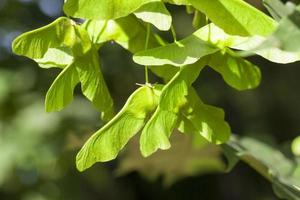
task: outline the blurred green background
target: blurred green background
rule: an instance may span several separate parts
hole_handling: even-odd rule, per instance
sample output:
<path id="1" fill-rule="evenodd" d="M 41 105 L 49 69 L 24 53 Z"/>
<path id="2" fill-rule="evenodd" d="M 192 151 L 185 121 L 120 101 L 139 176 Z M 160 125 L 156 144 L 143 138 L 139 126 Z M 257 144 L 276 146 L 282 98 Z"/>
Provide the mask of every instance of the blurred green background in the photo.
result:
<path id="1" fill-rule="evenodd" d="M 270 200 L 277 199 L 274 195 L 270 184 L 245 164 L 241 163 L 229 174 L 221 173 L 227 164 L 217 147 L 208 145 L 193 136 L 185 136 L 175 133 L 173 139 L 173 148 L 167 152 L 160 152 L 147 159 L 142 159 L 139 152 L 136 139 L 130 143 L 117 160 L 106 163 L 100 163 L 83 173 L 79 173 L 75 168 L 75 159 L 76 153 L 88 136 L 102 125 L 98 114 L 88 101 L 76 92 L 76 97 L 72 104 L 62 112 L 49 114 L 45 113 L 43 100 L 47 90 L 59 71 L 55 69 L 47 70 L 41 69 L 31 60 L 13 55 L 11 51 L 11 42 L 20 33 L 34 29 L 49 23 L 62 14 L 62 0 L 0 0 L 0 200 L 77 200 L 154 199 L 255 200 Z M 207 67 L 194 85 L 205 103 L 221 107 L 225 110 L 227 119 L 234 133 L 241 135 L 251 135 L 273 144 L 277 143 L 283 148 L 289 148 L 290 141 L 300 134 L 300 68 L 299 63 L 287 65 L 277 65 L 258 57 L 251 57 L 250 60 L 260 66 L 263 76 L 260 87 L 251 91 L 239 92 L 227 86 L 218 74 Z M 118 110 L 143 79 L 143 67 L 133 64 L 130 54 L 114 43 L 108 43 L 100 50 L 102 69 Z M 175 26 L 179 39 L 193 32 L 191 15 L 186 14 L 184 7 L 168 6 L 174 18 Z M 151 82 L 161 81 L 152 75 Z M 171 40 L 169 33 L 164 33 L 165 38 Z M 259 7 L 259 1 L 249 1 Z"/>

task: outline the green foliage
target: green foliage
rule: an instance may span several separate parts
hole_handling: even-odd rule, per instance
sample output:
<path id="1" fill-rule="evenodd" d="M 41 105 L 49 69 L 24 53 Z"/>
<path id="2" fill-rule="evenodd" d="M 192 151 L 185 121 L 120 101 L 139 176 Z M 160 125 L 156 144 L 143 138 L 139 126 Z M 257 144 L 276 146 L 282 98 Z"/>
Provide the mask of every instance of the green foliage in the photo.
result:
<path id="1" fill-rule="evenodd" d="M 273 15 L 276 15 L 278 20 L 279 20 L 279 24 L 275 32 L 274 31 L 270 37 L 262 44 L 260 48 L 278 48 L 282 50 L 282 51 L 286 51 L 295 53 L 299 58 L 299 41 L 298 39 L 300 35 L 300 31 L 299 26 L 300 22 L 299 18 L 300 12 L 300 6 L 291 5 L 289 6 L 277 1 L 271 2 L 266 0 L 265 3 L 270 10 L 272 10 Z"/>
<path id="2" fill-rule="evenodd" d="M 212 0 L 208 1 L 204 0 L 190 0 L 191 4 L 197 9 L 206 14 L 209 19 L 224 30 L 226 32 L 230 34 L 245 36 L 256 35 L 268 36 L 270 34 L 274 31 L 276 27 L 276 23 L 270 18 L 258 10 L 251 6 L 247 3 L 241 0 Z"/>
<path id="3" fill-rule="evenodd" d="M 91 137 L 85 144 L 77 156 L 77 168 L 82 171 L 88 168 L 97 162 L 102 161 L 102 162 L 107 161 L 114 159 L 129 140 L 132 137 L 140 131 L 145 124 L 145 120 L 149 113 L 153 111 L 157 103 L 156 90 L 147 86 L 145 86 L 140 88 L 131 95 L 126 103 L 122 109 L 114 118 Z"/>
<path id="4" fill-rule="evenodd" d="M 165 6 L 162 2 L 151 2 L 142 6 L 134 13 L 136 16 L 144 21 L 152 24 L 160 30 L 166 31 L 170 29 L 171 27 L 172 22 L 172 18 L 170 14 Z"/>
<path id="5" fill-rule="evenodd" d="M 83 94 L 92 102 L 99 111 L 103 112 L 102 116 L 104 120 L 109 120 L 113 114 L 113 102 L 106 85 L 102 74 L 100 70 L 100 66 L 97 52 L 89 37 L 87 31 L 68 18 L 59 18 L 54 22 L 47 26 L 24 34 L 18 37 L 13 44 L 13 51 L 18 54 L 32 58 L 39 63 L 41 67 L 47 68 L 54 67 L 63 68 L 63 70 L 59 76 L 55 79 L 46 96 L 46 111 L 50 112 L 61 110 L 71 102 L 73 98 L 73 90 L 80 81 Z"/>
<path id="6" fill-rule="evenodd" d="M 253 89 L 259 85 L 261 80 L 261 73 L 258 67 L 244 58 L 248 55 L 257 54 L 273 62 L 284 63 L 294 62 L 300 60 L 298 40 L 299 34 L 299 6 L 292 11 L 288 10 L 282 4 L 265 0 L 265 4 L 279 23 L 242 0 L 133 0 L 129 1 L 89 0 L 67 0 L 63 6 L 67 17 L 62 17 L 47 26 L 20 35 L 13 43 L 13 51 L 17 54 L 33 59 L 43 68 L 57 67 L 63 69 L 51 86 L 46 96 L 46 111 L 57 111 L 63 109 L 72 101 L 74 88 L 80 83 L 82 92 L 102 114 L 102 119 L 109 122 L 90 137 L 79 152 L 76 161 L 78 170 L 83 171 L 97 162 L 109 161 L 115 158 L 133 136 L 141 132 L 140 149 L 143 156 L 148 156 L 160 149 L 164 150 L 172 147 L 169 139 L 173 132 L 177 130 L 187 135 L 194 134 L 212 144 L 224 144 L 223 149 L 229 159 L 229 168 L 233 167 L 240 158 L 258 171 L 274 184 L 279 197 L 294 199 L 299 196 L 299 188 L 293 176 L 288 176 L 286 172 L 291 172 L 291 161 L 287 159 L 279 152 L 275 152 L 280 158 L 286 160 L 285 166 L 274 166 L 274 161 L 266 155 L 274 153 L 274 149 L 252 140 L 230 140 L 231 129 L 225 119 L 224 110 L 205 104 L 194 89 L 193 85 L 204 66 L 209 66 L 221 75 L 226 83 L 237 90 Z M 101 71 L 99 53 L 103 44 L 110 41 L 114 41 L 133 54 L 133 61 L 145 67 L 145 83 L 131 95 L 122 109 L 114 116 L 113 102 Z M 165 2 L 177 5 L 187 5 L 189 14 L 194 14 L 194 27 L 201 27 L 193 33 L 178 41 L 172 23 L 172 17 L 166 7 Z M 161 31 L 171 30 L 174 42 L 169 44 L 152 29 L 151 24 Z M 151 84 L 148 79 L 148 68 L 165 81 L 161 84 Z M 68 17 L 79 18 L 84 20 L 82 26 Z M 298 152 L 298 139 L 293 146 L 294 151 Z M 200 21 L 199 15 L 205 20 Z"/>
<path id="7" fill-rule="evenodd" d="M 253 54 L 253 53 L 261 56 L 268 60 L 272 61 L 272 62 L 285 64 L 295 62 L 300 60 L 300 56 L 299 52 L 294 52 L 286 51 L 279 48 L 281 47 L 269 45 L 268 43 L 270 43 L 268 38 L 258 37 L 260 36 L 256 36 L 245 39 L 243 43 L 242 42 L 231 47 L 234 49 L 241 50 L 248 52 L 249 54 Z"/>
<path id="8" fill-rule="evenodd" d="M 170 143 L 168 139 L 177 125 L 179 118 L 179 113 L 181 109 L 187 102 L 186 97 L 188 94 L 188 90 L 191 85 L 195 80 L 199 74 L 205 63 L 205 58 L 203 63 L 203 61 L 190 66 L 189 65 L 182 67 L 180 71 L 173 77 L 163 89 L 159 101 L 158 106 L 156 110 L 150 119 L 147 123 L 144 128 L 140 139 L 141 147 L 141 151 L 144 156 L 148 156 L 153 153 L 158 149 L 162 149 L 164 150 L 170 148 Z"/>
<path id="9" fill-rule="evenodd" d="M 260 84 L 261 74 L 259 68 L 253 64 L 248 61 L 237 56 L 229 50 L 225 50 L 224 52 L 219 52 L 215 54 L 211 55 L 209 65 L 216 71 L 220 73 L 227 84 L 238 90 L 242 90 L 251 89 L 256 87 Z"/>
<path id="10" fill-rule="evenodd" d="M 229 166 L 228 170 L 231 170 L 237 163 L 240 160 L 248 164 L 263 176 L 269 180 L 273 185 L 274 192 L 281 198 L 291 200 L 298 200 L 300 196 L 299 185 L 300 176 L 298 171 L 299 169 L 298 161 L 295 159 L 290 159 L 277 149 L 280 149 L 274 145 L 267 144 L 254 138 L 244 137 L 246 138 L 237 138 L 233 137 L 230 141 L 222 146 L 229 163 Z"/>
<path id="11" fill-rule="evenodd" d="M 265 45 L 269 39 L 268 37 L 256 36 L 244 37 L 235 35 L 231 35 L 226 33 L 221 29 L 212 23 L 200 29 L 194 34 L 198 36 L 202 40 L 210 42 L 217 46 L 218 48 L 223 49 L 226 47 L 237 50 L 241 50 L 245 52 L 245 54 L 256 54 L 265 58 L 266 59 L 276 63 L 291 63 L 300 60 L 300 56 L 299 52 L 294 52 L 286 51 L 279 48 L 281 47 L 275 46 Z"/>
<path id="12" fill-rule="evenodd" d="M 300 154 L 300 137 L 298 137 L 293 141 L 292 146 L 292 150 L 295 155 L 299 156 Z"/>
<path id="13" fill-rule="evenodd" d="M 93 43 L 100 45 L 108 41 L 114 41 L 120 45 L 124 48 L 134 53 L 139 51 L 144 50 L 145 46 L 146 38 L 147 33 L 145 25 L 140 22 L 136 17 L 131 15 L 126 17 L 114 20 L 107 20 L 109 21 L 101 20 L 88 20 L 82 25 L 88 32 Z M 154 34 L 150 34 L 148 47 L 151 48 L 155 47 L 159 45 L 158 41 L 156 39 Z"/>
<path id="14" fill-rule="evenodd" d="M 72 21 L 65 17 L 61 17 L 56 20 L 52 23 L 44 27 L 23 34 L 14 40 L 13 45 L 13 49 L 15 54 L 26 56 L 33 59 L 38 58 L 42 58 L 49 48 L 54 48 L 62 46 L 66 46 L 71 47 L 74 45 L 76 35 L 74 27 L 72 24 Z"/>
<path id="15" fill-rule="evenodd" d="M 191 3 L 190 4 L 189 0 L 162 0 L 165 2 L 177 5 L 190 5 Z"/>
<path id="16" fill-rule="evenodd" d="M 136 63 L 143 65 L 159 66 L 163 65 L 167 65 L 167 64 L 175 66 L 181 66 L 195 63 L 201 58 L 205 56 L 216 52 L 218 49 L 209 43 L 202 40 L 198 38 L 196 33 L 180 41 L 177 41 L 171 44 L 156 48 L 144 51 L 138 52 L 140 53 L 135 54 L 133 58 Z"/>
<path id="17" fill-rule="evenodd" d="M 116 0 L 110 1 L 112 0 L 67 0 L 64 5 L 64 10 L 67 15 L 87 19 L 103 19 L 107 20 L 111 19 L 115 19 L 126 16 L 135 11 L 144 5 L 150 2 L 159 2 L 159 0 L 132 0 L 129 2 L 126 0 Z"/>
<path id="18" fill-rule="evenodd" d="M 204 138 L 211 143 L 216 144 L 221 144 L 227 142 L 231 134 L 231 130 L 228 124 L 224 119 L 225 115 L 223 110 L 216 107 L 204 104 L 198 96 L 194 90 L 190 89 L 189 94 L 187 97 L 189 103 L 182 114 L 184 116 L 185 120 L 182 125 L 186 127 L 184 131 L 185 133 L 187 128 L 187 133 L 190 133 L 190 129 L 193 134 L 200 134 Z"/>
<path id="19" fill-rule="evenodd" d="M 75 86 L 79 83 L 79 79 L 78 74 L 75 67 L 73 66 L 74 64 L 72 63 L 63 70 L 55 80 L 48 91 L 45 99 L 46 111 L 48 112 L 61 110 L 73 100 L 73 93 Z"/>
<path id="20" fill-rule="evenodd" d="M 289 15 L 285 17 L 280 20 L 278 29 L 276 31 L 270 39 L 271 40 L 271 42 L 274 37 L 276 42 L 278 46 L 282 49 L 287 51 L 298 52 L 299 52 L 299 42 L 298 38 L 300 37 L 300 32 L 299 25 L 300 21 L 299 17 L 300 13 L 300 6 L 297 6 L 294 11 Z"/>
<path id="21" fill-rule="evenodd" d="M 92 102 L 99 111 L 103 111 L 103 115 L 104 119 L 108 119 L 112 117 L 113 113 L 113 102 L 110 96 L 108 89 L 106 85 L 102 74 L 100 70 L 99 61 L 97 52 L 92 48 L 89 53 L 84 56 L 78 58 L 74 63 L 75 66 L 79 75 L 79 79 L 81 83 L 81 88 L 84 95 Z"/>
<path id="22" fill-rule="evenodd" d="M 289 10 L 288 8 L 284 6 L 283 2 L 282 2 L 279 0 L 264 0 L 263 2 L 265 6 L 273 17 L 275 19 L 278 21 L 283 17 L 289 15 Z"/>
<path id="23" fill-rule="evenodd" d="M 228 47 L 232 49 L 244 51 L 246 55 L 249 54 L 256 54 L 261 56 L 270 61 L 277 63 L 291 63 L 300 60 L 300 56 L 299 52 L 295 52 L 285 51 L 276 46 L 264 45 L 269 39 L 265 37 L 259 36 L 242 37 L 240 36 L 227 34 L 221 29 L 212 23 L 198 30 L 195 34 L 201 39 L 212 43 L 221 49 Z"/>
<path id="24" fill-rule="evenodd" d="M 36 59 L 34 60 L 38 63 L 40 67 L 45 68 L 51 68 L 53 67 L 64 68 L 69 65 L 73 61 L 73 57 L 72 53 L 69 48 L 64 47 L 60 47 L 62 48 L 52 48 L 48 49 L 46 53 L 44 54 L 43 58 Z"/>

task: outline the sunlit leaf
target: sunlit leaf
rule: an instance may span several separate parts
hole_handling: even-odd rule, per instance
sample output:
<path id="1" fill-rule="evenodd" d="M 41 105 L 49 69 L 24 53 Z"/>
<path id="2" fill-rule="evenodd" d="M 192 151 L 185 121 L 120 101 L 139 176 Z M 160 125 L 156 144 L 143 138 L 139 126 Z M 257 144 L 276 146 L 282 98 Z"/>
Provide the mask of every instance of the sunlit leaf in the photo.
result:
<path id="1" fill-rule="evenodd" d="M 134 53 L 145 49 L 146 33 L 146 28 L 136 17 L 131 15 L 131 16 L 126 17 L 115 20 L 107 20 L 109 21 L 101 20 L 89 20 L 84 23 L 83 26 L 88 32 L 93 43 L 100 44 L 109 41 L 114 41 L 119 44 L 126 49 Z M 149 40 L 149 48 L 157 47 L 159 44 L 154 35 L 155 34 L 151 34 Z"/>
<path id="2" fill-rule="evenodd" d="M 72 101 L 73 97 L 73 92 L 74 88 L 80 80 L 83 94 L 94 104 L 98 111 L 103 112 L 103 119 L 107 120 L 111 118 L 113 114 L 113 102 L 100 69 L 100 65 L 98 55 L 96 50 L 92 50 L 83 56 L 75 57 L 73 61 L 66 67 L 56 79 L 49 90 L 46 97 L 46 109 L 48 112 L 61 110 L 63 108 Z M 56 53 L 61 53 L 64 51 L 56 51 Z M 58 62 L 62 61 L 64 62 L 67 60 L 57 60 Z"/>
<path id="3" fill-rule="evenodd" d="M 170 136 L 176 126 L 178 122 L 178 118 L 176 114 L 170 111 L 165 110 L 161 110 L 158 108 L 148 122 L 143 130 L 140 141 L 140 145 L 141 152 L 144 157 L 146 157 L 150 155 L 159 149 L 165 150 L 170 148 L 171 146 L 169 139 Z"/>
<path id="4" fill-rule="evenodd" d="M 193 124 L 186 116 L 181 113 L 180 114 L 180 119 L 179 119 L 180 121 L 177 128 L 179 132 L 189 135 L 187 134 L 194 134 L 194 135 L 198 134 L 196 129 Z M 185 106 L 186 108 L 189 106 Z"/>
<path id="5" fill-rule="evenodd" d="M 45 102 L 46 110 L 47 112 L 58 111 L 59 111 L 69 104 L 73 99 L 73 93 L 75 86 L 79 83 L 79 79 L 78 74 L 74 65 L 75 64 L 71 64 L 65 68 L 54 81 L 47 93 Z"/>
<path id="6" fill-rule="evenodd" d="M 259 55 L 268 60 L 276 63 L 280 63 L 285 64 L 295 62 L 300 60 L 300 52 L 293 52 L 285 51 L 281 49 L 278 46 L 274 45 L 268 45 L 270 44 L 265 45 L 265 43 L 268 43 L 268 38 L 266 38 L 258 36 L 253 36 L 243 42 L 237 43 L 231 46 L 231 48 L 239 50 L 242 50 L 246 52 L 253 53 Z"/>
<path id="7" fill-rule="evenodd" d="M 267 36 L 271 34 L 276 28 L 277 23 L 269 17 L 257 9 L 253 7 L 249 4 L 242 0 L 190 0 L 191 4 L 196 8 L 207 15 L 210 20 L 214 23 L 220 27 L 226 32 L 230 34 L 243 36 L 258 35 Z"/>
<path id="8" fill-rule="evenodd" d="M 233 54 L 232 52 L 228 51 L 222 51 L 224 52 L 219 52 L 211 55 L 209 64 L 208 65 L 221 74 L 226 83 L 238 90 L 242 90 L 255 88 L 256 87 L 260 84 L 261 78 L 261 73 L 259 68 L 253 64 L 248 61 Z"/>
<path id="9" fill-rule="evenodd" d="M 231 133 L 231 130 L 228 124 L 224 119 L 225 115 L 223 110 L 219 108 L 212 106 L 204 104 L 193 89 L 190 89 L 189 94 L 187 97 L 188 104 L 182 114 L 187 120 L 182 124 L 181 130 L 185 132 L 190 131 L 195 134 L 199 134 L 207 140 L 212 143 L 217 144 L 221 144 L 228 141 Z"/>
<path id="10" fill-rule="evenodd" d="M 169 65 L 164 65 L 162 66 L 148 66 L 149 69 L 156 75 L 161 78 L 166 82 L 167 82 L 172 79 L 179 70 L 179 69 L 180 68 Z"/>
<path id="11" fill-rule="evenodd" d="M 195 33 L 199 38 L 203 40 L 211 43 L 221 49 L 225 49 L 223 48 L 228 47 L 238 50 L 243 50 L 246 55 L 250 55 L 255 54 L 259 55 L 270 61 L 277 63 L 289 63 L 294 62 L 300 60 L 300 53 L 296 52 L 290 52 L 281 50 L 280 48 L 273 45 L 263 45 L 268 39 L 267 37 L 259 36 L 244 37 L 235 35 L 231 35 L 226 33 L 221 29 L 212 23 L 196 31 Z"/>
<path id="12" fill-rule="evenodd" d="M 283 199 L 290 200 L 299 200 L 300 198 L 300 191 L 299 187 L 291 185 L 291 184 L 283 182 L 285 181 L 280 180 L 275 177 L 273 183 L 273 189 L 274 191 L 277 196 Z"/>
<path id="13" fill-rule="evenodd" d="M 194 34 L 202 40 L 210 43 L 215 46 L 216 46 L 221 49 L 223 49 L 226 47 L 230 47 L 241 43 L 248 39 L 250 37 L 245 37 L 236 35 L 232 35 L 225 33 L 223 29 L 219 28 L 219 27 L 212 23 L 209 24 L 197 30 Z"/>
<path id="14" fill-rule="evenodd" d="M 75 66 L 78 72 L 80 83 L 81 81 L 81 86 L 83 94 L 89 99 L 100 112 L 103 112 L 103 118 L 107 120 L 111 118 L 113 114 L 113 101 L 111 97 L 100 68 L 100 65 L 97 50 L 93 49 L 84 56 L 78 57 L 74 63 Z"/>
<path id="15" fill-rule="evenodd" d="M 135 11 L 145 4 L 151 2 L 157 2 L 161 0 L 129 0 L 131 1 L 123 0 L 66 0 L 64 6 L 64 12 L 68 15 L 74 17 L 88 19 L 106 19 L 104 20 L 114 19 L 127 16 Z"/>
<path id="16" fill-rule="evenodd" d="M 39 65 L 40 67 L 45 68 L 53 68 L 51 67 L 65 68 L 65 67 L 73 62 L 73 56 L 71 51 L 69 48 L 61 47 L 59 48 L 51 48 L 45 53 L 44 57 L 39 59 L 35 59 L 35 60 Z"/>
<path id="17" fill-rule="evenodd" d="M 75 56 L 80 57 L 78 56 L 83 56 L 89 52 L 93 45 L 91 40 L 90 39 L 88 32 L 82 27 L 78 25 L 76 26 L 75 27 L 76 39 L 75 43 L 72 48 L 72 51 L 74 55 Z"/>
<path id="18" fill-rule="evenodd" d="M 281 152 L 280 152 L 276 146 L 271 146 L 271 145 L 257 139 L 248 137 L 240 138 L 232 137 L 230 141 L 222 146 L 224 152 L 227 158 L 229 163 L 230 169 L 234 167 L 239 160 L 242 160 L 254 169 L 268 180 L 273 183 L 273 187 L 276 194 L 280 197 L 284 199 L 291 200 L 298 200 L 300 197 L 300 189 L 299 174 L 295 174 L 296 167 L 297 163 L 293 160 L 287 157 Z"/>
<path id="19" fill-rule="evenodd" d="M 284 17 L 290 14 L 289 9 L 285 6 L 283 2 L 279 0 L 263 0 L 264 5 L 268 10 L 273 17 L 274 18 L 278 21 L 283 17 Z"/>
<path id="20" fill-rule="evenodd" d="M 163 0 L 164 2 L 177 5 L 191 5 L 189 1 L 190 0 Z"/>
<path id="21" fill-rule="evenodd" d="M 90 167 L 97 162 L 103 162 L 111 160 L 115 158 L 119 152 L 134 135 L 141 130 L 145 123 L 145 120 L 149 113 L 155 109 L 157 102 L 157 98 L 154 93 L 153 89 L 148 87 L 149 86 L 145 86 L 140 88 L 131 95 L 122 109 L 113 119 L 98 131 L 92 135 L 82 148 L 78 154 L 76 160 L 78 170 L 82 171 Z"/>
<path id="22" fill-rule="evenodd" d="M 192 65 L 188 65 L 181 68 L 181 69 L 173 78 L 163 89 L 159 99 L 159 103 L 156 110 L 150 119 L 145 126 L 142 132 L 140 140 L 140 148 L 143 156 L 147 157 L 159 149 L 165 150 L 171 147 L 170 146 L 169 138 L 173 131 L 178 125 L 179 119 L 179 113 L 181 109 L 187 102 L 186 97 L 188 94 L 188 89 L 198 76 L 201 69 L 205 66 L 206 59 L 202 60 Z"/>
<path id="23" fill-rule="evenodd" d="M 177 66 L 181 66 L 195 63 L 201 58 L 207 55 L 217 52 L 219 49 L 211 44 L 202 40 L 198 37 L 197 32 L 182 40 L 165 46 L 152 49 L 140 52 L 134 55 L 133 59 L 137 63 L 143 65 L 148 65 L 152 66 L 161 65 L 165 65 L 167 64 Z"/>
<path id="24" fill-rule="evenodd" d="M 88 32 L 92 41 L 97 44 L 101 44 L 108 41 L 114 41 L 119 44 L 124 48 L 128 50 L 133 53 L 140 51 L 145 49 L 146 34 L 146 27 L 133 16 L 126 17 L 115 20 L 103 21 L 105 20 L 89 20 L 82 25 Z M 175 67 L 168 65 L 163 66 L 158 66 L 160 67 L 152 66 L 148 67 L 157 75 L 165 80 L 170 80 L 175 74 L 179 70 Z M 156 47 L 160 45 L 155 35 L 152 32 L 150 35 L 148 47 L 152 48 Z"/>
<path id="25" fill-rule="evenodd" d="M 144 21 L 152 24 L 160 30 L 165 31 L 169 30 L 171 26 L 172 22 L 172 18 L 169 12 L 165 6 L 164 3 L 160 2 L 152 2 L 145 4 L 139 8 L 139 9 L 134 12 L 135 16 Z"/>
<path id="26" fill-rule="evenodd" d="M 285 51 L 300 52 L 300 44 L 299 40 L 300 34 L 300 26 L 299 28 L 300 22 L 300 6 L 297 6 L 297 7 L 294 12 L 286 17 L 285 17 L 279 22 L 279 26 L 275 33 L 269 39 L 269 44 L 274 45 Z"/>
<path id="27" fill-rule="evenodd" d="M 65 17 L 61 17 L 56 20 L 50 24 L 41 28 L 25 33 L 16 38 L 13 43 L 12 47 L 15 54 L 25 56 L 34 59 L 38 58 L 42 58 L 49 48 L 54 48 L 62 46 L 73 46 L 76 39 L 75 29 L 72 24 L 73 22 L 69 19 Z"/>
<path id="28" fill-rule="evenodd" d="M 292 146 L 292 150 L 295 155 L 300 156 L 300 137 L 298 137 L 293 141 Z"/>

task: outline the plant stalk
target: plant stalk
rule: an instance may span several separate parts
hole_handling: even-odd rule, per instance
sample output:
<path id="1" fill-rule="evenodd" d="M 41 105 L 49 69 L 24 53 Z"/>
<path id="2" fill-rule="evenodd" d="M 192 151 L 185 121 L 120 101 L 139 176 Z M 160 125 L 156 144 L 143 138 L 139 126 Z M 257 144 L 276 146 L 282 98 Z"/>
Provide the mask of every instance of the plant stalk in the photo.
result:
<path id="1" fill-rule="evenodd" d="M 151 28 L 151 24 L 148 23 L 147 26 L 147 31 L 145 45 L 145 50 L 147 50 L 149 45 L 150 35 Z M 148 66 L 145 66 L 145 84 L 149 84 Z"/>

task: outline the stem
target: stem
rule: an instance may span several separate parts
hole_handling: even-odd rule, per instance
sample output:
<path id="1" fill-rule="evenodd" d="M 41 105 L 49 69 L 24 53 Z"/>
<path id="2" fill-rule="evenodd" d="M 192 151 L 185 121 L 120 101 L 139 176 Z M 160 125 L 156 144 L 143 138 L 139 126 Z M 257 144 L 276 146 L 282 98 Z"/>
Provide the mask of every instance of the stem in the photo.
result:
<path id="1" fill-rule="evenodd" d="M 145 83 L 148 84 L 149 84 L 149 80 L 148 71 L 148 66 L 145 66 Z"/>
<path id="2" fill-rule="evenodd" d="M 205 18 L 205 22 L 207 26 L 209 23 L 209 19 L 206 15 Z"/>
<path id="3" fill-rule="evenodd" d="M 193 26 L 195 29 L 199 29 L 201 26 L 201 13 L 200 15 L 199 11 L 196 10 L 194 13 L 193 22 L 192 21 Z"/>
<path id="4" fill-rule="evenodd" d="M 209 24 L 209 19 L 206 15 L 206 25 L 209 25 L 208 32 L 209 30 L 208 35 L 208 41 L 211 42 L 211 26 Z"/>
<path id="5" fill-rule="evenodd" d="M 148 48 L 150 37 L 151 26 L 148 22 L 147 27 L 147 32 L 145 44 L 145 50 L 149 49 Z M 149 82 L 148 67 L 149 66 L 145 66 L 145 83 L 148 84 Z"/>
<path id="6" fill-rule="evenodd" d="M 171 29 L 172 35 L 174 42 L 177 42 L 177 39 L 176 32 L 173 25 L 172 24 Z"/>

